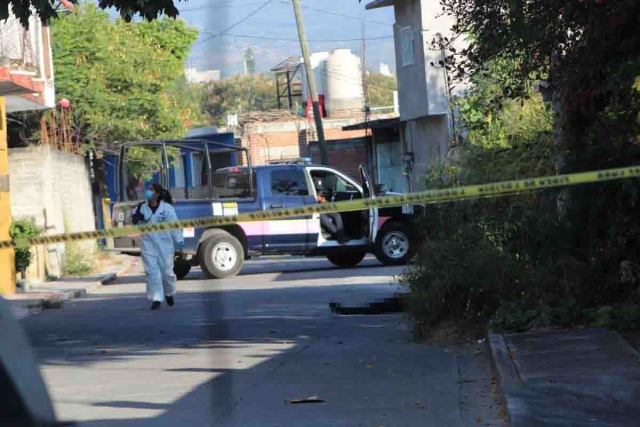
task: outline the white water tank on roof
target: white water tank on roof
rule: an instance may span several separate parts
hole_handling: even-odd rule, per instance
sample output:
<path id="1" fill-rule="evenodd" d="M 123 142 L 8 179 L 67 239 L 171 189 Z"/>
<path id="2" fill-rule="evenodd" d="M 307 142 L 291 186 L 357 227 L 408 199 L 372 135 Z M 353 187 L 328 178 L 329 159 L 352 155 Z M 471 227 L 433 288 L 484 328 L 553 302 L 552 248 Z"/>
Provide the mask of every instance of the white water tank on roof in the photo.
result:
<path id="1" fill-rule="evenodd" d="M 326 107 L 329 115 L 335 114 L 341 111 L 358 110 L 363 110 L 363 94 L 361 62 L 360 58 L 353 54 L 350 49 L 335 49 L 326 60 L 326 70 L 327 80 L 325 100 Z"/>
<path id="2" fill-rule="evenodd" d="M 314 79 L 316 84 L 318 95 L 322 95 L 326 96 L 326 84 L 327 80 L 325 67 L 326 65 L 326 59 L 330 56 L 330 52 L 317 52 L 310 55 L 311 68 L 314 70 Z M 303 65 L 302 76 L 302 84 L 303 102 L 306 102 L 310 93 L 305 67 Z M 300 62 L 303 64 L 304 60 L 301 58 Z"/>

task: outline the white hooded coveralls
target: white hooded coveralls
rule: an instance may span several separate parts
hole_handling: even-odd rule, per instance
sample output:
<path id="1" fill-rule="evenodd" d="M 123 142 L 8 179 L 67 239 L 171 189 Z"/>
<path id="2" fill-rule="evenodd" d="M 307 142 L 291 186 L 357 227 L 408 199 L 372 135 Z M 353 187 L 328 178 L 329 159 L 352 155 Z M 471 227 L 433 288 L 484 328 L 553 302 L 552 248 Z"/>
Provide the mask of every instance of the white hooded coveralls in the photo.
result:
<path id="1" fill-rule="evenodd" d="M 176 292 L 176 276 L 173 270 L 174 266 L 175 244 L 179 244 L 184 241 L 181 228 L 168 231 L 156 232 L 149 234 L 142 234 L 141 239 L 141 253 L 146 275 L 147 296 L 150 301 L 162 301 L 165 296 L 173 296 Z M 144 217 L 143 224 L 148 225 L 176 221 L 178 220 L 175 210 L 171 204 L 161 201 L 154 214 L 147 202 L 141 205 L 139 211 Z"/>

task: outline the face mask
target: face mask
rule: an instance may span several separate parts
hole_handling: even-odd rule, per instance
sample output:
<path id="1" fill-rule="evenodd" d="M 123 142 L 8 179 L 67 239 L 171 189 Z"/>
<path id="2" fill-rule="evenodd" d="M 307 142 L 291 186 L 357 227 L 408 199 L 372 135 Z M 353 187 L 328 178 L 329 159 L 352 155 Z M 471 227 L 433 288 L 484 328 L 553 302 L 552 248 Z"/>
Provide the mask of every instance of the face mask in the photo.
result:
<path id="1" fill-rule="evenodd" d="M 155 192 L 151 190 L 146 190 L 145 195 L 145 196 L 147 200 L 151 200 L 154 199 L 155 195 Z"/>

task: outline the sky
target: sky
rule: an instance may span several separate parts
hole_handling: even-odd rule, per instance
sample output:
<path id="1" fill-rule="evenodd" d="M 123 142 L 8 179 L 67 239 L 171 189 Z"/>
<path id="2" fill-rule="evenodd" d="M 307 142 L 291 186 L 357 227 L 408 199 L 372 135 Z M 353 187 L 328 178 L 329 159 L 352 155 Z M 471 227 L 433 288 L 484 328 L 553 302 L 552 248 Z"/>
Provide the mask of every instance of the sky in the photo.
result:
<path id="1" fill-rule="evenodd" d="M 266 72 L 288 57 L 301 54 L 292 4 L 290 0 L 190 0 L 177 2 L 181 18 L 200 31 L 200 37 L 194 46 L 188 60 L 187 67 L 201 70 L 220 69 L 224 78 L 242 72 L 244 55 L 248 47 L 254 48 L 257 72 Z M 348 48 L 360 56 L 363 49 L 363 18 L 366 37 L 366 57 L 367 69 L 377 71 L 381 62 L 387 63 L 394 71 L 395 65 L 393 39 L 393 9 L 389 7 L 365 12 L 366 0 L 359 4 L 357 0 L 301 0 L 303 16 L 310 52 L 327 51 L 338 48 Z"/>

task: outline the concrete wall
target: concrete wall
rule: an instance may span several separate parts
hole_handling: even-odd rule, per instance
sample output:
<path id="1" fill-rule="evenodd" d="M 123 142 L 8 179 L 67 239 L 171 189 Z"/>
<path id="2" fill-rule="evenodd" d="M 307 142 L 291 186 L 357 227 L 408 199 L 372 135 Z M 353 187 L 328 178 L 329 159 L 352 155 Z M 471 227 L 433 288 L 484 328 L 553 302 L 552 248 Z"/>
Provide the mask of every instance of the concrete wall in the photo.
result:
<path id="1" fill-rule="evenodd" d="M 454 23 L 453 19 L 446 15 L 442 16 L 442 9 L 437 0 L 407 0 L 403 2 L 397 2 L 394 7 L 396 23 L 394 28 L 400 111 L 401 120 L 405 121 L 428 115 L 448 114 L 448 91 L 444 69 L 438 66 L 438 61 L 442 60 L 442 52 L 431 50 L 431 43 L 438 33 L 445 37 L 451 36 L 451 28 Z M 403 65 L 400 32 L 402 27 L 411 27 L 414 39 L 415 63 L 411 65 Z M 465 45 L 465 41 L 460 37 L 454 44 L 460 52 Z M 435 66 L 430 65 L 433 61 Z"/>
<path id="2" fill-rule="evenodd" d="M 88 168 L 83 157 L 60 152 L 48 146 L 9 149 L 9 170 L 11 183 L 12 211 L 12 218 L 33 217 L 38 226 L 46 230 L 46 234 L 55 234 L 67 232 L 90 231 L 95 230 L 94 214 Z M 47 245 L 47 270 L 50 275 L 60 276 L 62 272 L 62 263 L 65 248 L 64 244 Z M 94 241 L 85 241 L 77 243 L 86 251 L 93 252 L 96 246 Z"/>
<path id="3" fill-rule="evenodd" d="M 428 167 L 433 164 L 442 161 L 445 157 L 448 151 L 448 140 L 449 136 L 447 116 L 443 115 L 437 116 L 429 116 L 407 122 L 405 126 L 404 135 L 406 139 L 406 151 L 414 153 L 414 160 L 411 175 L 411 191 L 418 191 L 425 190 L 424 180 Z"/>
<path id="4" fill-rule="evenodd" d="M 444 68 L 436 66 L 431 66 L 430 63 L 438 64 L 438 61 L 443 60 L 443 52 L 431 50 L 430 45 L 439 33 L 443 37 L 450 37 L 452 34 L 451 29 L 455 22 L 454 18 L 447 15 L 443 15 L 442 8 L 438 1 L 434 0 L 422 0 L 421 13 L 421 20 L 423 27 L 423 35 L 425 54 L 425 61 L 424 65 L 425 69 L 427 88 L 429 115 L 445 114 L 449 114 L 449 98 L 445 72 Z M 454 42 L 457 52 L 461 52 L 465 45 L 464 39 L 460 37 Z M 451 51 L 446 54 L 451 55 Z"/>
<path id="5" fill-rule="evenodd" d="M 420 46 L 424 46 L 422 16 L 420 5 L 420 0 L 408 0 L 398 4 L 394 7 L 395 15 L 394 35 L 400 111 L 400 119 L 404 121 L 427 115 L 428 111 L 427 80 L 425 64 L 425 50 Z M 410 65 L 403 65 L 400 29 L 406 27 L 410 27 L 413 35 L 413 44 L 415 55 L 415 62 Z"/>

